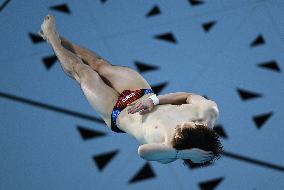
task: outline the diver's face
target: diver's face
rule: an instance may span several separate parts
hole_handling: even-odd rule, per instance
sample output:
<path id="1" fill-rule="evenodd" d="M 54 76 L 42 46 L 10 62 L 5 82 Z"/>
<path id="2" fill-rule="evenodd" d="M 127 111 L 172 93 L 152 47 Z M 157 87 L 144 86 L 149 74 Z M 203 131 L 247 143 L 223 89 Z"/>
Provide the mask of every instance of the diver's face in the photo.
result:
<path id="1" fill-rule="evenodd" d="M 187 128 L 194 128 L 197 126 L 193 123 L 195 122 L 184 122 L 186 123 L 178 124 L 175 129 L 176 130 L 175 137 L 181 138 L 180 134 L 182 130 L 186 129 Z"/>
<path id="2" fill-rule="evenodd" d="M 182 130 L 186 128 L 195 128 L 196 127 L 195 123 L 191 121 L 192 122 L 185 122 L 177 126 L 181 127 L 179 128 Z"/>

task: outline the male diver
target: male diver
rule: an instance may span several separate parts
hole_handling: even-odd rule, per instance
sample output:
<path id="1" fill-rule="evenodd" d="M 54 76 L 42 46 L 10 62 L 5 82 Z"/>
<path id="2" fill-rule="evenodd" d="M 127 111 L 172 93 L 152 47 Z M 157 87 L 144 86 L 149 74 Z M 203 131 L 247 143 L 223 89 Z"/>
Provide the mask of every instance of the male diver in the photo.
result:
<path id="1" fill-rule="evenodd" d="M 138 149 L 138 154 L 144 159 L 150 161 L 156 161 L 164 164 L 172 162 L 178 159 L 182 159 L 187 166 L 206 166 L 212 164 L 216 159 L 220 158 L 223 150 L 218 135 L 213 129 L 214 124 L 219 116 L 219 111 L 216 103 L 197 94 L 186 92 L 179 92 L 156 96 L 147 81 L 136 71 L 128 67 L 112 65 L 92 51 L 77 45 L 60 36 L 56 30 L 54 16 L 48 15 L 44 18 L 39 35 L 50 44 L 61 65 L 64 72 L 70 77 L 78 82 L 87 100 L 112 131 L 119 133 L 127 133 L 139 141 L 141 144 Z"/>

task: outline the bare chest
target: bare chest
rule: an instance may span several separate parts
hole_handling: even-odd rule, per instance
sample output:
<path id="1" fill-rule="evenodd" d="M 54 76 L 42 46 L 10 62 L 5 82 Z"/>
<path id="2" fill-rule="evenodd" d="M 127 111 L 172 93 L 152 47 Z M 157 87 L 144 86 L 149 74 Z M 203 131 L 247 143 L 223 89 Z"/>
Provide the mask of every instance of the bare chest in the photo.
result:
<path id="1" fill-rule="evenodd" d="M 138 140 L 141 144 L 148 143 L 164 143 L 169 144 L 174 134 L 176 125 L 187 121 L 191 121 L 191 119 L 198 117 L 197 112 L 193 110 L 188 115 L 188 111 L 177 105 L 168 105 L 159 105 L 154 108 L 151 112 L 143 115 L 140 115 L 138 112 L 134 114 L 128 114 L 126 110 L 123 110 L 120 114 L 118 123 L 120 128 L 125 131 Z"/>

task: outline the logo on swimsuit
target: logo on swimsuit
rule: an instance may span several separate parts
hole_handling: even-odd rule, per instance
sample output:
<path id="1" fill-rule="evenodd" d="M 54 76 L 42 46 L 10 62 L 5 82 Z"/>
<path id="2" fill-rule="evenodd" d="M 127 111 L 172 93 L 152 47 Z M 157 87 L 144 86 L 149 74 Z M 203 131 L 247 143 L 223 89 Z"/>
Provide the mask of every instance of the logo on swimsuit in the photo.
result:
<path id="1" fill-rule="evenodd" d="M 127 95 L 123 100 L 122 98 L 122 102 L 124 102 L 128 100 L 130 98 L 136 94 L 133 92 L 129 95 Z"/>

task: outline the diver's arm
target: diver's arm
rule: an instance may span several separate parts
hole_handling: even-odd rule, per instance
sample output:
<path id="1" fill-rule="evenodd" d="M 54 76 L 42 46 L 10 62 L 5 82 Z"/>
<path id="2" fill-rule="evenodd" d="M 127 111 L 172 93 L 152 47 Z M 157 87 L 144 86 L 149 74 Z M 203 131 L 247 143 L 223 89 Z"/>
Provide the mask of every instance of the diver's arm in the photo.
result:
<path id="1" fill-rule="evenodd" d="M 213 152 L 211 151 L 207 151 L 197 148 L 185 149 L 181 150 L 177 150 L 167 145 L 159 143 L 152 143 L 148 144 L 144 144 L 138 147 L 138 154 L 144 159 L 150 161 L 157 161 L 164 164 L 175 161 L 175 160 L 180 159 L 189 159 L 193 162 L 196 163 L 200 163 L 208 161 L 212 159 L 213 157 Z"/>
<path id="2" fill-rule="evenodd" d="M 170 93 L 162 95 L 157 96 L 159 100 L 159 104 L 170 104 L 177 105 L 184 104 L 188 103 L 186 101 L 189 96 L 190 95 L 193 93 L 183 92 L 176 92 L 174 93 Z"/>
<path id="3" fill-rule="evenodd" d="M 199 103 L 201 97 L 202 98 L 205 100 L 208 100 L 203 97 L 199 95 L 193 93 L 183 92 L 176 92 L 174 93 L 170 93 L 162 95 L 158 95 L 157 97 L 160 105 L 165 104 L 171 104 L 175 105 Z M 139 113 L 142 114 L 149 113 L 154 107 L 154 101 L 149 98 L 134 102 L 136 103 L 133 103 L 129 104 L 128 113 L 133 114 L 137 112 L 141 112 Z"/>
<path id="4" fill-rule="evenodd" d="M 150 161 L 156 161 L 164 164 L 172 162 L 176 160 L 177 158 L 177 150 L 167 145 L 159 143 L 151 143 L 149 144 L 144 144 L 139 146 L 138 150 L 138 154 L 144 159 Z"/>
<path id="5" fill-rule="evenodd" d="M 202 96 L 195 93 L 183 92 L 177 92 L 173 93 L 169 93 L 164 95 L 161 95 L 157 96 L 159 100 L 159 104 L 171 104 L 175 105 L 186 104 L 196 104 L 201 102 L 202 101 L 207 101 L 207 99 Z"/>
<path id="6" fill-rule="evenodd" d="M 200 104 L 201 102 L 208 101 L 207 99 L 200 95 L 192 93 L 188 93 L 188 95 L 186 99 L 186 103 L 189 104 Z"/>

